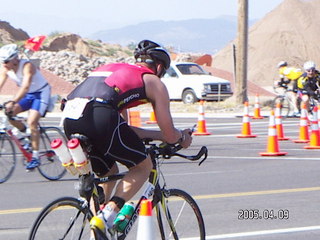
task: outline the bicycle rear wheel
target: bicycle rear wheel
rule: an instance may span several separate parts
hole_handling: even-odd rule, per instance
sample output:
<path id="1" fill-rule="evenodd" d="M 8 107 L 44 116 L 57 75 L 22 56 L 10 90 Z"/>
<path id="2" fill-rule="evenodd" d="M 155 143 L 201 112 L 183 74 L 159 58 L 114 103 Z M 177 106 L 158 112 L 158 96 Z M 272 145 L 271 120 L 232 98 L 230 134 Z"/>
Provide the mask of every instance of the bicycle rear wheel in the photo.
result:
<path id="1" fill-rule="evenodd" d="M 41 165 L 37 168 L 42 176 L 49 180 L 58 180 L 63 177 L 66 172 L 66 170 L 62 165 L 58 157 L 51 148 L 51 144 L 52 140 L 59 138 L 66 142 L 66 138 L 64 134 L 59 128 L 55 127 L 41 127 L 40 130 L 39 154 L 40 160 Z"/>
<path id="2" fill-rule="evenodd" d="M 187 193 L 181 190 L 177 189 L 170 189 L 168 190 L 163 190 L 163 193 L 165 204 L 158 203 L 156 206 L 156 211 L 159 229 L 160 231 L 159 236 L 157 236 L 157 239 L 167 240 L 172 239 L 178 240 L 184 238 L 192 238 L 203 240 L 205 239 L 205 227 L 202 215 L 200 210 L 197 204 L 193 198 Z"/>
<path id="3" fill-rule="evenodd" d="M 13 143 L 9 137 L 5 133 L 1 133 L 0 136 L 0 183 L 3 183 L 8 180 L 11 176 L 15 168 L 16 164 L 16 154 L 15 149 Z"/>
<path id="4" fill-rule="evenodd" d="M 70 240 L 89 240 L 91 236 L 91 231 L 89 222 L 93 215 L 87 206 L 83 206 L 83 202 L 81 200 L 71 197 L 64 197 L 56 200 L 51 203 L 42 210 L 33 225 L 30 232 L 29 240 L 55 240 L 59 239 Z"/>
<path id="5" fill-rule="evenodd" d="M 291 109 L 291 107 L 290 103 L 288 99 L 282 96 L 277 96 L 273 101 L 273 106 L 274 110 L 276 108 L 278 103 L 282 104 L 281 105 L 280 113 L 282 117 L 283 118 L 289 117 L 288 116 L 291 111 L 293 111 L 293 109 Z"/>

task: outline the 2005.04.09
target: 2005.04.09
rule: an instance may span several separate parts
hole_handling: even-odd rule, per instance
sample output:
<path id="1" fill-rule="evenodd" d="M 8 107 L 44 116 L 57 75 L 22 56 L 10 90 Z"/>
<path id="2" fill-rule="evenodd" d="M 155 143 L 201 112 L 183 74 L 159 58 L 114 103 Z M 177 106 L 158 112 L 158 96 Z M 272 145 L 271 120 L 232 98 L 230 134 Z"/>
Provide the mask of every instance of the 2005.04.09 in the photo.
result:
<path id="1" fill-rule="evenodd" d="M 289 210 L 285 209 L 274 210 L 272 209 L 265 209 L 262 211 L 261 211 L 257 209 L 240 209 L 238 212 L 238 219 L 241 220 L 260 220 L 262 219 L 267 220 L 271 219 L 272 220 L 274 219 L 285 220 L 289 219 Z"/>

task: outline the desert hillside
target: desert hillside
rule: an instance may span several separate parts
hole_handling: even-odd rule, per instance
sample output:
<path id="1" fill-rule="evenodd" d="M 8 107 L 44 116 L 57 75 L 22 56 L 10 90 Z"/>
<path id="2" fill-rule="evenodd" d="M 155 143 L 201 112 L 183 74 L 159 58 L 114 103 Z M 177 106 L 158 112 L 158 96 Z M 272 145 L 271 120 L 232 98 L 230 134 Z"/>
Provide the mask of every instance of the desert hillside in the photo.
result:
<path id="1" fill-rule="evenodd" d="M 269 87 L 278 76 L 278 72 L 276 67 L 279 61 L 283 60 L 287 61 L 290 65 L 301 68 L 305 61 L 314 60 L 320 68 L 320 46 L 319 44 L 320 34 L 319 30 L 320 26 L 320 17 L 319 13 L 320 7 L 320 0 L 284 0 L 281 4 L 249 29 L 248 51 L 248 80 L 264 87 Z M 234 67 L 232 65 L 233 61 L 232 44 L 237 44 L 236 39 L 213 56 L 213 66 L 217 68 L 232 72 Z"/>

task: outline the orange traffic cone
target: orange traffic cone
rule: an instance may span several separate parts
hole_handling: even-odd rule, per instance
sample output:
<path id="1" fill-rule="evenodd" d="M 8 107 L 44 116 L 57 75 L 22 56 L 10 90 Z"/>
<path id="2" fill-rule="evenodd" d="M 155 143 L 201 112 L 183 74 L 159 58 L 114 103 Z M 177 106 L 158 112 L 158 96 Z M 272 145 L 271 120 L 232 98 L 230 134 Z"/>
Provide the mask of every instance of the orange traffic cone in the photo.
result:
<path id="1" fill-rule="evenodd" d="M 238 138 L 253 138 L 257 136 L 258 135 L 252 135 L 251 132 L 251 127 L 249 119 L 250 119 L 249 114 L 249 106 L 248 102 L 245 102 L 244 105 L 244 109 L 243 122 L 241 135 L 237 135 Z"/>
<path id="2" fill-rule="evenodd" d="M 157 122 L 156 117 L 154 111 L 152 111 L 150 115 L 150 117 L 148 121 L 145 122 L 148 124 L 156 124 Z"/>
<path id="3" fill-rule="evenodd" d="M 153 227 L 152 214 L 152 204 L 150 200 L 142 200 L 139 214 L 138 223 L 137 235 L 136 239 L 139 240 L 148 240 L 155 239 Z"/>
<path id="4" fill-rule="evenodd" d="M 319 132 L 320 130 L 320 114 L 316 114 L 318 115 L 318 122 Z M 320 108 L 320 104 L 319 103 L 317 107 L 319 111 Z"/>
<path id="5" fill-rule="evenodd" d="M 300 124 L 299 139 L 293 141 L 293 142 L 298 143 L 308 143 L 310 139 L 309 140 L 308 123 L 308 116 L 306 106 L 305 104 L 302 104 L 300 120 Z"/>
<path id="6" fill-rule="evenodd" d="M 306 149 L 320 149 L 320 136 L 318 122 L 318 108 L 316 105 L 313 110 L 313 118 L 311 128 L 310 144 L 311 145 L 303 147 Z"/>
<path id="7" fill-rule="evenodd" d="M 211 133 L 207 132 L 206 127 L 206 123 L 204 109 L 204 101 L 200 101 L 199 112 L 199 114 L 197 126 L 197 131 L 192 134 L 195 135 L 211 135 Z"/>
<path id="8" fill-rule="evenodd" d="M 141 123 L 140 111 L 134 111 L 128 110 L 128 125 L 134 126 L 136 127 L 140 127 L 142 126 Z"/>
<path id="9" fill-rule="evenodd" d="M 283 125 L 282 124 L 281 107 L 281 103 L 277 103 L 276 105 L 275 114 L 275 125 L 276 123 L 277 134 L 278 140 L 289 140 L 289 138 L 288 137 L 284 137 Z"/>
<path id="10" fill-rule="evenodd" d="M 259 100 L 259 96 L 257 93 L 255 99 L 254 112 L 254 116 L 253 114 L 252 119 L 262 119 L 265 117 L 261 116 L 260 105 Z"/>
<path id="11" fill-rule="evenodd" d="M 271 110 L 269 119 L 269 123 L 268 138 L 267 152 L 260 152 L 260 155 L 263 156 L 282 156 L 287 154 L 287 152 L 281 152 L 279 151 L 278 140 L 276 131 L 275 118 L 274 110 Z"/>

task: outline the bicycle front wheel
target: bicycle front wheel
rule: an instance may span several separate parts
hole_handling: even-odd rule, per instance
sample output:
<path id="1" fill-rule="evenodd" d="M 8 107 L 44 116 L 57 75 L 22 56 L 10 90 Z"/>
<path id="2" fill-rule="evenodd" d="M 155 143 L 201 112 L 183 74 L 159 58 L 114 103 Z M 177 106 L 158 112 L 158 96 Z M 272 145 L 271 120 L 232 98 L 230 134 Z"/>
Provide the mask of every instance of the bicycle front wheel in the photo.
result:
<path id="1" fill-rule="evenodd" d="M 91 231 L 89 222 L 92 217 L 92 213 L 87 206 L 82 206 L 84 205 L 82 201 L 78 199 L 70 197 L 64 197 L 56 200 L 51 203 L 41 211 L 39 215 L 33 225 L 29 236 L 29 240 L 55 240 L 59 239 L 70 240 L 89 240 L 91 236 Z"/>
<path id="2" fill-rule="evenodd" d="M 59 138 L 66 142 L 66 138 L 62 131 L 59 128 L 55 127 L 41 127 L 40 130 L 39 154 L 40 160 L 40 165 L 38 168 L 39 171 L 42 176 L 49 180 L 58 180 L 63 177 L 66 172 L 66 170 L 62 165 L 58 157 L 55 153 L 51 148 L 51 142 L 55 139 Z"/>
<path id="3" fill-rule="evenodd" d="M 275 109 L 277 106 L 277 104 L 281 104 L 280 112 L 280 116 L 281 114 L 282 118 L 284 118 L 288 117 L 289 113 L 292 111 L 290 103 L 288 99 L 282 96 L 277 96 L 273 101 L 273 108 Z"/>
<path id="4" fill-rule="evenodd" d="M 186 238 L 204 240 L 205 238 L 205 227 L 202 215 L 200 210 L 197 204 L 193 198 L 187 193 L 181 190 L 177 189 L 171 189 L 167 190 L 163 190 L 163 198 L 162 203 L 158 203 L 156 206 L 156 211 L 158 223 L 160 234 L 157 239 L 167 240 L 172 239 L 177 240 Z"/>
<path id="5" fill-rule="evenodd" d="M 9 137 L 9 136 L 4 133 L 1 133 L 0 136 L 0 183 L 3 183 L 8 180 L 11 176 L 15 168 L 16 164 L 16 154 L 15 149 L 13 143 Z"/>

